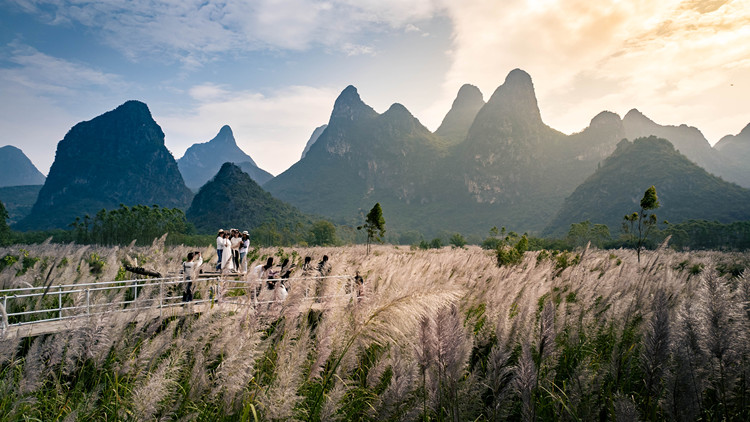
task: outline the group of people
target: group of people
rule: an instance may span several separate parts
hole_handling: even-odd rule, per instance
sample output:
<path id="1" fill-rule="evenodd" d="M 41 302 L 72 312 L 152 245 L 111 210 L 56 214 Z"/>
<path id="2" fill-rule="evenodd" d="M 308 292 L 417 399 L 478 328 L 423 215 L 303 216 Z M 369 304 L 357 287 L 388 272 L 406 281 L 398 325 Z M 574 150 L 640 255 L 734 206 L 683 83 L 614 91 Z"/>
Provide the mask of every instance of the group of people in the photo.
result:
<path id="1" fill-rule="evenodd" d="M 289 280 L 296 267 L 287 257 L 280 266 L 274 266 L 274 257 L 269 257 L 264 264 L 256 265 L 249 274 L 247 270 L 247 254 L 249 247 L 249 238 L 247 230 L 241 233 L 234 228 L 228 231 L 220 230 L 217 237 L 217 249 L 218 261 L 215 268 L 223 273 L 232 272 L 247 274 L 246 281 L 257 281 L 255 297 L 259 296 L 262 290 L 273 292 L 274 300 L 285 299 L 291 286 Z M 185 281 L 182 299 L 185 303 L 193 300 L 193 282 L 202 271 L 200 267 L 203 263 L 203 258 L 200 251 L 188 252 L 186 259 L 182 264 L 182 273 Z M 314 265 L 310 256 L 306 256 L 302 265 L 300 278 L 324 277 L 330 275 L 331 267 L 328 256 L 324 255 L 321 261 Z"/>
<path id="2" fill-rule="evenodd" d="M 220 229 L 217 236 L 216 243 L 218 258 L 216 269 L 222 272 L 236 272 L 247 273 L 247 265 L 246 258 L 250 243 L 248 230 L 241 232 L 235 228 L 227 231 Z"/>
<path id="3" fill-rule="evenodd" d="M 284 300 L 288 294 L 290 287 L 290 277 L 294 270 L 296 265 L 287 258 L 283 260 L 282 264 L 278 267 L 274 266 L 274 257 L 269 257 L 266 261 L 266 263 L 255 266 L 249 275 L 248 280 L 258 280 L 256 296 L 260 294 L 262 287 L 273 293 L 274 298 Z M 316 266 L 312 265 L 312 257 L 306 256 L 303 264 L 301 278 L 320 277 L 324 277 L 329 275 L 332 267 L 328 261 L 328 256 L 324 255 L 322 259 Z"/>

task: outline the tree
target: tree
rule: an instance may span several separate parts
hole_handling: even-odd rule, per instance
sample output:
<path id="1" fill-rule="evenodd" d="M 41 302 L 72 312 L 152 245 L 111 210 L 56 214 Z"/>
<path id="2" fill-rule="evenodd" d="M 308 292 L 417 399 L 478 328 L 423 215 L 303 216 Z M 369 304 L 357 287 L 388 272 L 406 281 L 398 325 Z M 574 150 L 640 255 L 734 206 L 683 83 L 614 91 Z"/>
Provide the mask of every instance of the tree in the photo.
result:
<path id="1" fill-rule="evenodd" d="M 604 246 L 604 242 L 610 240 L 610 232 L 608 226 L 601 224 L 596 224 L 592 225 L 590 221 L 586 220 L 579 223 L 572 224 L 567 236 L 568 241 L 575 246 L 584 246 L 589 242 L 600 248 Z"/>
<path id="2" fill-rule="evenodd" d="M 462 248 L 467 244 L 467 242 L 463 235 L 459 233 L 454 233 L 450 238 L 449 243 L 455 247 Z"/>
<path id="3" fill-rule="evenodd" d="M 382 213 L 382 209 L 379 203 L 376 203 L 367 215 L 366 217 L 365 224 L 357 227 L 358 230 L 365 229 L 367 233 L 367 254 L 369 255 L 371 241 L 375 240 L 382 243 L 382 236 L 386 233 L 385 225 L 385 221 Z"/>
<path id="4" fill-rule="evenodd" d="M 625 233 L 630 235 L 633 241 L 636 245 L 637 259 L 640 264 L 640 253 L 651 231 L 657 224 L 657 215 L 648 212 L 660 207 L 655 187 L 653 185 L 646 190 L 643 197 L 640 202 L 640 213 L 636 212 L 629 215 L 624 216 L 623 229 Z"/>
<path id="5" fill-rule="evenodd" d="M 320 220 L 313 224 L 310 231 L 310 245 L 327 246 L 334 245 L 337 243 L 335 226 L 331 222 L 324 220 Z"/>
<path id="6" fill-rule="evenodd" d="M 9 216 L 5 207 L 3 203 L 0 200 L 0 245 L 7 245 L 12 243 L 12 232 L 10 228 L 7 223 L 7 220 Z"/>

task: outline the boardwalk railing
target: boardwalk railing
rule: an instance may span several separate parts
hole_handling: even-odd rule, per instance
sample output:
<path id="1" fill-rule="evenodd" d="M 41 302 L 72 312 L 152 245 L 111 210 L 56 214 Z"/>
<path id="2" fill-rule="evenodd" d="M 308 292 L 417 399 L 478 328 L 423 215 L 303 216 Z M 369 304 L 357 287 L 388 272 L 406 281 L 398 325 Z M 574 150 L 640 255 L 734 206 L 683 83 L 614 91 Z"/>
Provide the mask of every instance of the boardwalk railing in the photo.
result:
<path id="1" fill-rule="evenodd" d="M 48 288 L 44 286 L 26 287 L 0 290 L 1 322 L 2 335 L 8 327 L 78 318 L 115 312 L 135 312 L 147 309 L 161 309 L 184 305 L 182 294 L 186 281 L 182 276 L 164 278 L 109 281 L 90 283 L 53 285 Z M 197 293 L 191 304 L 211 303 L 229 303 L 252 306 L 284 302 L 285 296 L 277 294 L 269 294 L 264 281 L 254 280 L 239 280 L 216 276 L 193 279 L 193 290 Z M 277 279 L 273 281 L 289 283 L 296 288 L 305 289 L 303 298 L 317 301 L 346 296 L 357 297 L 361 292 L 351 276 L 328 276 L 324 277 L 293 277 L 287 280 Z M 314 288 L 323 284 L 330 285 L 333 280 L 332 288 L 324 289 Z"/>

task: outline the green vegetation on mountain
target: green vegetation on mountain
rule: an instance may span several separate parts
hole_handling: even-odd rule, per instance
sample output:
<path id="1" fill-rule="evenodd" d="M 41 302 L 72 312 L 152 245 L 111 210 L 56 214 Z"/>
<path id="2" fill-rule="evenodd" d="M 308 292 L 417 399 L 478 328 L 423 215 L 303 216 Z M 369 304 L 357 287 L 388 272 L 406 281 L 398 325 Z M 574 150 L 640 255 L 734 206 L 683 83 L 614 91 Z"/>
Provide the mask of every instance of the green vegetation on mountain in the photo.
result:
<path id="1" fill-rule="evenodd" d="M 592 125 L 581 133 L 567 136 L 543 124 L 529 74 L 517 69 L 512 71 L 486 104 L 477 88 L 467 85 L 462 87 L 450 111 L 435 134 L 431 133 L 401 105 L 395 104 L 383 114 L 378 114 L 361 100 L 354 87 L 347 87 L 336 101 L 328 126 L 303 159 L 264 186 L 269 192 L 307 212 L 323 215 L 345 224 L 358 224 L 374 201 L 388 210 L 390 234 L 416 231 L 429 237 L 457 232 L 472 236 L 480 236 L 488 225 L 504 225 L 519 231 L 541 230 L 559 208 L 565 198 L 596 169 L 597 164 L 612 152 L 624 133 L 619 117 L 612 113 L 603 113 L 592 120 Z"/>
<path id="2" fill-rule="evenodd" d="M 164 144 L 164 134 L 145 104 L 137 101 L 129 101 L 115 109 L 93 119 L 74 126 L 58 144 L 56 157 L 45 183 L 29 215 L 15 226 L 21 230 L 59 228 L 64 228 L 76 217 L 97 212 L 102 209 L 113 209 L 121 205 L 155 204 L 165 207 L 183 208 L 187 206 L 192 195 L 184 183 L 174 159 Z"/>
<path id="3" fill-rule="evenodd" d="M 430 132 L 400 104 L 394 104 L 384 114 L 379 114 L 362 102 L 355 88 L 350 86 L 344 90 L 336 101 L 328 126 L 304 157 L 288 170 L 263 186 L 276 197 L 293 204 L 305 212 L 328 216 L 338 223 L 356 225 L 375 201 L 399 217 L 392 223 L 403 230 L 413 227 L 426 228 L 419 220 L 425 213 L 414 214 L 414 210 L 421 210 L 424 204 L 431 204 L 439 198 L 442 188 L 434 183 L 437 164 L 447 152 L 446 141 Z"/>
<path id="4" fill-rule="evenodd" d="M 595 224 L 604 224 L 614 231 L 621 228 L 622 216 L 631 213 L 637 207 L 645 189 L 653 184 L 659 192 L 660 212 L 661 219 L 676 223 L 690 219 L 714 220 L 725 223 L 750 219 L 750 191 L 712 175 L 675 150 L 669 141 L 654 137 L 636 139 L 633 143 L 624 140 L 619 143 L 616 150 L 595 173 L 577 188 L 566 200 L 562 208 L 544 231 L 545 235 L 561 236 L 568 231 L 571 224 L 587 220 Z"/>
<path id="5" fill-rule="evenodd" d="M 271 236 L 267 232 L 272 229 L 284 238 L 291 237 L 302 239 L 307 235 L 312 218 L 303 214 L 295 208 L 273 197 L 263 189 L 236 165 L 231 163 L 224 163 L 215 177 L 204 185 L 195 196 L 191 205 L 186 214 L 189 221 L 194 224 L 197 230 L 202 233 L 214 233 L 219 229 L 237 228 L 241 230 L 264 229 L 264 236 Z M 281 240 L 280 243 L 288 243 Z"/>
<path id="6" fill-rule="evenodd" d="M 183 156 L 176 162 L 187 186 L 193 190 L 197 190 L 217 173 L 225 161 L 238 164 L 258 184 L 262 185 L 273 177 L 271 174 L 259 168 L 252 158 L 239 148 L 230 127 L 225 124 L 214 138 L 207 142 L 194 144 L 188 148 Z"/>
<path id="7" fill-rule="evenodd" d="M 24 153 L 20 149 L 10 145 L 0 147 L 0 187 L 30 185 L 42 185 L 45 181 L 45 177 L 34 165 Z"/>
<path id="8" fill-rule="evenodd" d="M 21 186 L 16 186 L 0 187 L 0 200 L 4 203 L 9 216 L 8 220 L 8 224 L 12 226 L 28 215 L 37 199 L 40 189 L 41 191 L 42 185 L 25 185 Z"/>
<path id="9" fill-rule="evenodd" d="M 565 197 L 595 169 L 598 162 L 613 150 L 622 130 L 617 116 L 610 113 L 597 116 L 592 122 L 591 127 L 579 134 L 567 136 L 547 126 L 542 120 L 530 76 L 524 71 L 517 69 L 511 72 L 477 115 L 465 142 L 460 145 L 453 166 L 446 166 L 451 179 L 461 181 L 462 186 L 449 185 L 453 190 L 460 189 L 470 198 L 459 203 L 473 222 L 487 225 L 499 223 L 520 231 L 540 231 L 559 208 Z"/>

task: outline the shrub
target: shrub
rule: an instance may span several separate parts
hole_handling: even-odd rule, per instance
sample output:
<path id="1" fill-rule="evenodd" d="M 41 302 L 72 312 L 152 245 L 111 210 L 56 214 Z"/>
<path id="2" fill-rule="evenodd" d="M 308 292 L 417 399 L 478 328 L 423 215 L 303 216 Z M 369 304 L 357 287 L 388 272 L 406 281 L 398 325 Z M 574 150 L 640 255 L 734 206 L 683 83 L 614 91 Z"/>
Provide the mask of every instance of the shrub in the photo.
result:
<path id="1" fill-rule="evenodd" d="M 16 263 L 19 259 L 19 256 L 8 254 L 1 259 L 0 260 L 0 272 Z"/>

